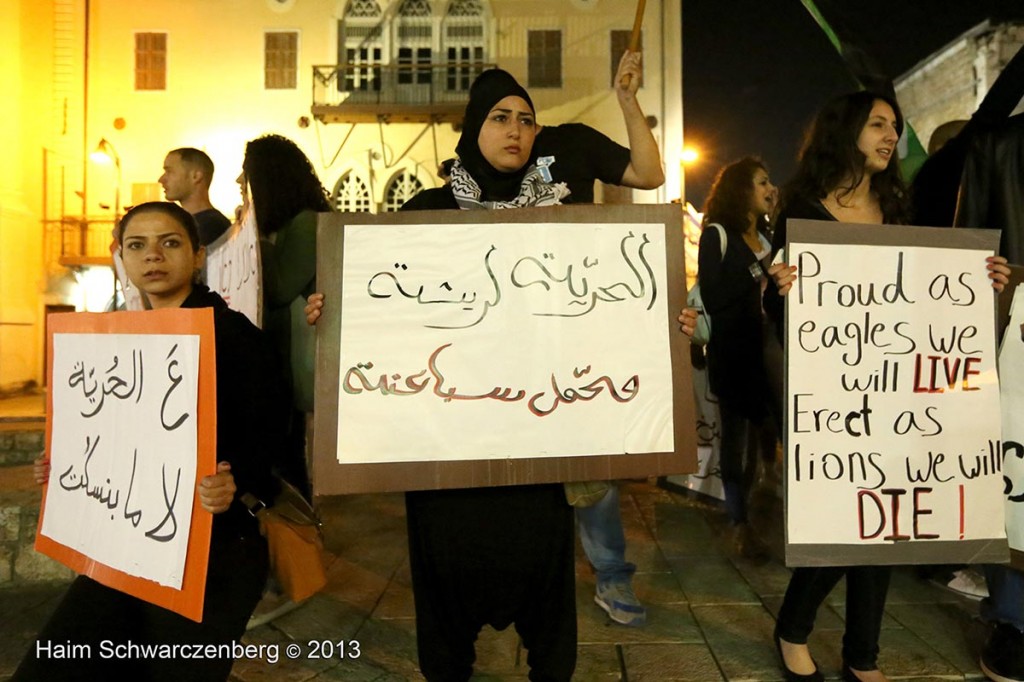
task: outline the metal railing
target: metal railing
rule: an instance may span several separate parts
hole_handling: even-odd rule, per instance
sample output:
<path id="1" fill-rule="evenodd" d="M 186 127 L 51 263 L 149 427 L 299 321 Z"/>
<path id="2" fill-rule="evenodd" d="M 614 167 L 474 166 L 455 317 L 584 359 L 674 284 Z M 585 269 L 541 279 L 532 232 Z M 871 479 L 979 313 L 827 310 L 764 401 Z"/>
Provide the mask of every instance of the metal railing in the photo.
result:
<path id="1" fill-rule="evenodd" d="M 318 65 L 313 66 L 313 106 L 377 105 L 418 106 L 454 106 L 468 102 L 469 86 L 483 70 L 494 68 L 496 64 L 477 62 L 452 62 L 440 64 L 430 63 Z"/>
<path id="2" fill-rule="evenodd" d="M 69 260 L 98 259 L 109 260 L 111 255 L 110 248 L 114 218 L 85 218 L 74 216 L 66 216 L 59 219 L 50 219 L 43 221 L 45 232 L 45 258 L 47 263 L 56 263 Z"/>

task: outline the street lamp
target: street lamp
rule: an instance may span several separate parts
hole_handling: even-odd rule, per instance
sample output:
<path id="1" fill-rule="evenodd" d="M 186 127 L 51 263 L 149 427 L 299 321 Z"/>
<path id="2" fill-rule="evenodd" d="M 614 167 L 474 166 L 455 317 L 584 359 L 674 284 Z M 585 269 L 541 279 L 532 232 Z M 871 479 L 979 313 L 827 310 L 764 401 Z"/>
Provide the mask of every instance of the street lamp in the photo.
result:
<path id="1" fill-rule="evenodd" d="M 113 144 L 105 138 L 101 138 L 97 147 L 89 156 L 94 162 L 103 163 L 109 163 L 113 162 L 115 165 L 117 178 L 115 190 L 115 226 L 120 217 L 120 210 L 121 206 L 120 195 L 120 191 L 122 180 L 121 163 L 120 158 Z"/>

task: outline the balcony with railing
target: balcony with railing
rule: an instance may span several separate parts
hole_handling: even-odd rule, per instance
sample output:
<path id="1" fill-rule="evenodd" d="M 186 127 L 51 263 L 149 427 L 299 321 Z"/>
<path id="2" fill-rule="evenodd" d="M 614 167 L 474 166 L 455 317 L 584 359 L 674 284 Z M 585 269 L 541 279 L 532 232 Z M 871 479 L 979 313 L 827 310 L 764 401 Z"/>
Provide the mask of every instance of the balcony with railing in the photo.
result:
<path id="1" fill-rule="evenodd" d="M 449 62 L 443 63 L 319 65 L 313 67 L 313 102 L 311 110 L 314 117 L 326 123 L 409 122 L 416 123 L 461 122 L 472 81 L 483 71 L 496 65 L 478 62 Z"/>
<path id="2" fill-rule="evenodd" d="M 63 218 L 45 220 L 45 257 L 47 263 L 57 263 L 66 267 L 76 267 L 94 265 L 111 265 L 111 246 L 114 221 L 112 217 L 95 217 L 83 218 L 76 216 L 67 216 Z"/>

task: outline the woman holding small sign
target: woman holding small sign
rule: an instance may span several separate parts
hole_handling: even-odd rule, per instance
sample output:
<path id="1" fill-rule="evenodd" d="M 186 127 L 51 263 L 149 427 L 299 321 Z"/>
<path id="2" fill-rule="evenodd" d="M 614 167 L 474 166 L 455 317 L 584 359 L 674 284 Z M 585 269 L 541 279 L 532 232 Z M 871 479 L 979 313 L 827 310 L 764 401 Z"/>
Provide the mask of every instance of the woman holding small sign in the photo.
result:
<path id="1" fill-rule="evenodd" d="M 771 246 L 767 238 L 768 216 L 773 210 L 777 192 L 763 163 L 754 157 L 746 157 L 724 167 L 714 181 L 706 204 L 700 241 L 699 261 L 700 285 L 706 314 L 710 315 L 714 332 L 707 348 L 709 378 L 712 390 L 719 399 L 721 438 L 720 461 L 726 508 L 734 534 L 733 540 L 737 554 L 752 559 L 766 559 L 769 552 L 748 523 L 746 504 L 750 486 L 749 475 L 756 468 L 759 437 L 767 427 L 768 383 L 762 351 L 764 319 L 761 302 L 766 276 L 761 261 L 769 257 Z M 774 455 L 774 433 L 767 433 L 771 438 L 771 450 Z"/>
<path id="2" fill-rule="evenodd" d="M 797 174 L 782 190 L 782 207 L 772 245 L 776 253 L 786 245 L 786 222 L 789 217 L 861 224 L 906 224 L 910 215 L 907 194 L 896 161 L 896 146 L 903 129 L 903 118 L 895 101 L 884 95 L 860 92 L 834 98 L 822 108 L 812 125 L 800 155 Z M 785 678 L 792 682 L 812 682 L 824 679 L 806 645 L 819 607 L 841 578 L 846 577 L 846 627 L 843 639 L 843 679 L 852 682 L 883 682 L 886 678 L 877 667 L 881 623 L 891 571 L 889 566 L 837 566 L 794 569 L 778 618 L 774 637 L 784 668 Z M 782 341 L 784 298 L 797 278 L 796 267 L 780 262 L 768 268 L 773 281 L 763 301 Z M 1008 280 L 1004 258 L 988 257 L 989 278 L 998 292 Z"/>
<path id="3" fill-rule="evenodd" d="M 271 459 L 283 444 L 286 411 L 278 398 L 283 394 L 275 354 L 268 340 L 243 314 L 229 309 L 221 297 L 196 280 L 206 257 L 193 216 L 173 202 L 148 202 L 131 209 L 121 221 L 117 237 L 131 283 L 147 294 L 154 310 L 172 308 L 212 308 L 215 336 L 216 382 L 217 471 L 199 482 L 197 493 L 202 509 L 214 515 L 201 623 L 81 576 L 77 577 L 14 674 L 13 680 L 92 680 L 103 679 L 220 681 L 228 678 L 233 662 L 233 655 L 193 656 L 193 647 L 229 647 L 241 637 L 250 614 L 259 599 L 268 573 L 268 550 L 255 518 L 239 500 L 247 491 L 264 500 L 272 499 L 276 486 L 270 470 Z M 48 455 L 35 461 L 35 482 L 46 485 L 51 475 Z M 90 651 L 87 657 L 53 655 L 52 643 L 82 646 L 77 651 Z M 139 653 L 146 645 L 166 652 L 152 657 Z"/>

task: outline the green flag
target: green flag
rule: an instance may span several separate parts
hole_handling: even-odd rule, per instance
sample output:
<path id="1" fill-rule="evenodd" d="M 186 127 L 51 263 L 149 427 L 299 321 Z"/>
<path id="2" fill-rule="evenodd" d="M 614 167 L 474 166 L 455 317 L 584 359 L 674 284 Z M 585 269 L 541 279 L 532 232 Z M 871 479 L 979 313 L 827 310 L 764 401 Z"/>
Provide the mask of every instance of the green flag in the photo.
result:
<path id="1" fill-rule="evenodd" d="M 895 90 L 891 78 L 881 72 L 867 54 L 848 39 L 842 40 L 812 0 L 800 0 L 843 59 L 853 77 L 863 89 L 882 89 L 895 100 Z M 927 158 L 927 153 L 909 122 L 905 121 L 904 130 L 898 145 L 898 153 L 903 177 L 909 184 Z"/>

